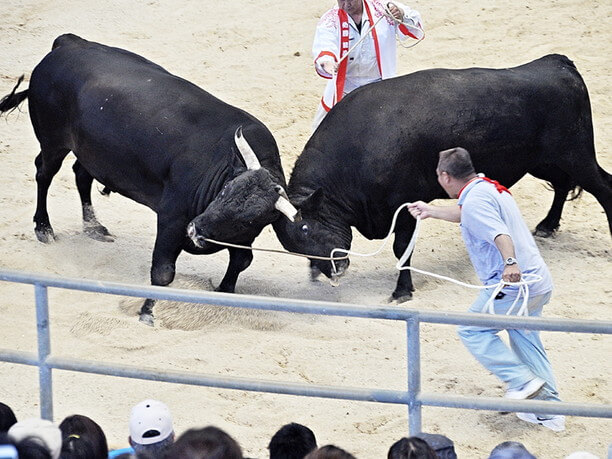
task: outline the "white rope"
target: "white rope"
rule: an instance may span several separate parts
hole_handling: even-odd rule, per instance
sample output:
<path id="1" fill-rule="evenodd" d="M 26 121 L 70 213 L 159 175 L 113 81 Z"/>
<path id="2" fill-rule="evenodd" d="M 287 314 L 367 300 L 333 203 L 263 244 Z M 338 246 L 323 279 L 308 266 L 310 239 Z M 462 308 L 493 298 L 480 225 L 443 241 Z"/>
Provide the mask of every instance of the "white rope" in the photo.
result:
<path id="1" fill-rule="evenodd" d="M 290 255 L 312 259 L 315 259 L 328 261 L 332 261 L 332 265 L 335 260 L 339 260 L 348 259 L 348 255 L 341 257 L 335 257 L 337 258 L 303 254 L 289 251 L 273 249 L 259 248 L 224 242 L 208 238 L 203 238 L 205 241 L 219 245 L 229 247 L 243 249 L 247 250 L 283 254 Z"/>
<path id="2" fill-rule="evenodd" d="M 528 316 L 529 285 L 541 281 L 542 277 L 538 275 L 529 273 L 523 273 L 521 281 L 517 282 L 509 282 L 501 281 L 497 284 L 487 285 L 477 285 L 464 282 L 445 276 L 423 270 L 410 266 L 403 266 L 413 251 L 420 231 L 421 219 L 417 217 L 414 231 L 406 249 L 396 264 L 396 270 L 409 270 L 439 279 L 448 281 L 467 288 L 480 289 L 494 289 L 490 297 L 483 307 L 481 312 L 495 314 L 494 305 L 495 298 L 505 286 L 518 286 L 517 296 L 505 315 L 510 315 L 522 296 L 523 300 L 516 316 Z M 236 248 L 297 256 L 312 259 L 331 261 L 333 275 L 338 276 L 336 261 L 348 259 L 350 255 L 365 257 L 375 256 L 383 250 L 390 238 L 395 228 L 399 212 L 411 203 L 403 203 L 395 212 L 393 216 L 390 229 L 382 244 L 376 251 L 366 254 L 346 249 L 334 248 L 331 252 L 329 257 L 310 255 L 273 249 L 258 248 L 230 243 L 204 238 L 208 242 L 223 246 Z M 344 256 L 335 256 L 336 252 L 344 253 Z"/>
<path id="3" fill-rule="evenodd" d="M 451 282 L 468 288 L 479 289 L 494 289 L 489 299 L 483 307 L 482 312 L 495 313 L 494 306 L 495 298 L 505 286 L 518 286 L 518 293 L 513 303 L 506 313 L 509 316 L 522 296 L 523 300 L 517 314 L 519 316 L 528 314 L 529 285 L 541 281 L 542 277 L 538 275 L 529 273 L 523 273 L 521 281 L 517 282 L 510 282 L 500 281 L 499 283 L 490 285 L 477 285 L 464 282 L 445 276 L 433 273 L 409 266 L 403 266 L 413 252 L 420 229 L 421 221 L 420 217 L 416 217 L 416 225 L 408 245 L 406 249 L 396 265 L 396 269 L 401 270 L 409 270 L 433 277 Z M 333 249 L 331 253 L 332 273 L 337 274 L 335 262 L 336 257 L 333 255 L 337 252 L 364 257 L 368 257 L 373 256 L 381 252 L 386 245 L 395 228 L 398 215 L 401 210 L 411 203 L 403 203 L 395 212 L 392 220 L 391 227 L 380 248 L 372 253 L 366 254 L 339 248 Z"/>

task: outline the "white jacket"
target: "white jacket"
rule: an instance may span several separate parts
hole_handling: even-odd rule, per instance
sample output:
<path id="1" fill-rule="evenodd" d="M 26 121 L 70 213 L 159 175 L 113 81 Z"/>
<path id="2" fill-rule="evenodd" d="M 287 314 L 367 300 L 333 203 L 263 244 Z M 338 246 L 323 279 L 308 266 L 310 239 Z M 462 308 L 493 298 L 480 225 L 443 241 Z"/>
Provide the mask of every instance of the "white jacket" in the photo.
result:
<path id="1" fill-rule="evenodd" d="M 321 65 L 327 61 L 338 62 L 346 53 L 385 12 L 381 0 L 364 0 L 361 30 L 358 30 L 353 20 L 336 6 L 327 11 L 321 18 L 317 26 L 312 50 L 316 71 L 320 76 L 329 80 L 321 101 L 324 111 L 328 111 L 347 93 L 358 87 L 371 82 L 396 76 L 396 35 L 401 40 L 411 37 L 419 40 L 424 37 L 422 21 L 419 13 L 398 2 L 392 2 L 404 11 L 403 24 L 398 24 L 387 17 L 383 18 L 362 42 L 350 54 L 345 60 L 345 70 L 341 64 L 336 76 L 326 72 Z M 342 17 L 346 19 L 343 24 Z"/>

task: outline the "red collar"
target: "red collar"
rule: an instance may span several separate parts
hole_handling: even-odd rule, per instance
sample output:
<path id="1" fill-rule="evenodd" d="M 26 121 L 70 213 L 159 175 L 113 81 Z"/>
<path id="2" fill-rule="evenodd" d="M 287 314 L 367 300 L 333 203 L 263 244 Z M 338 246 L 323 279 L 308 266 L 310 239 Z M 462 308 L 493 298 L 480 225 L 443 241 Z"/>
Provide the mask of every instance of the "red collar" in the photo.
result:
<path id="1" fill-rule="evenodd" d="M 499 181 L 493 180 L 485 176 L 476 176 L 468 181 L 460 190 L 458 193 L 457 198 L 459 199 L 461 194 L 468 185 L 477 179 L 481 179 L 485 181 L 494 185 L 499 193 L 506 192 L 510 194 L 512 193 L 504 186 L 502 185 L 498 182 Z"/>

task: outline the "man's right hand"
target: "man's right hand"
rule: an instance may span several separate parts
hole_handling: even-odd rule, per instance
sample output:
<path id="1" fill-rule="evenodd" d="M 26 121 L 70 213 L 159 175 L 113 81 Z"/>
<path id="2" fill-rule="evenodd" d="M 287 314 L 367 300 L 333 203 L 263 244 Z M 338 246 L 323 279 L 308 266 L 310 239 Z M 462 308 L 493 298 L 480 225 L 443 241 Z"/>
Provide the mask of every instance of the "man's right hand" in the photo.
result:
<path id="1" fill-rule="evenodd" d="M 432 216 L 430 209 L 430 205 L 422 201 L 416 201 L 408 204 L 408 209 L 412 216 L 416 219 L 416 218 L 425 219 Z"/>
<path id="2" fill-rule="evenodd" d="M 337 73 L 338 65 L 336 62 L 328 61 L 326 61 L 321 64 L 322 69 L 329 74 L 334 75 Z"/>

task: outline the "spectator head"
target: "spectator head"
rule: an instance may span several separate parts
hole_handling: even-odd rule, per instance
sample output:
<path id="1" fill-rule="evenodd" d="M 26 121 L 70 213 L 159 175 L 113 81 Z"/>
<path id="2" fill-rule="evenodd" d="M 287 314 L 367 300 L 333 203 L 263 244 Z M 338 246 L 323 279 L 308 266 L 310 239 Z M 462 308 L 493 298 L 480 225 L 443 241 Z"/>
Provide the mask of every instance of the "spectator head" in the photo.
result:
<path id="1" fill-rule="evenodd" d="M 232 437 L 222 430 L 213 426 L 209 426 L 201 429 L 191 429 L 183 433 L 167 451 L 165 459 L 242 459 L 243 457 L 241 449 L 239 445 Z"/>
<path id="2" fill-rule="evenodd" d="M 414 436 L 408 438 L 404 437 L 393 444 L 390 448 L 387 455 L 388 459 L 437 459 L 438 457 L 435 451 L 424 439 Z"/>
<path id="3" fill-rule="evenodd" d="M 5 432 L 0 432 L 0 457 L 4 458 L 19 459 L 17 458 L 28 459 L 50 459 L 51 456 L 46 446 L 31 438 L 26 438 L 20 441 L 16 441 Z"/>
<path id="4" fill-rule="evenodd" d="M 457 459 L 457 455 L 454 449 L 454 445 L 453 441 L 449 438 L 445 436 L 440 434 L 425 433 L 421 433 L 414 436 L 422 439 L 426 441 L 436 453 L 438 459 Z"/>
<path id="5" fill-rule="evenodd" d="M 47 420 L 36 418 L 30 418 L 16 423 L 8 430 L 8 435 L 20 444 L 27 439 L 37 443 L 45 448 L 53 459 L 59 459 L 62 443 L 62 437 L 61 432 L 55 424 Z M 20 452 L 20 457 L 23 455 Z"/>
<path id="6" fill-rule="evenodd" d="M 1 402 L 0 403 L 0 432 L 7 432 L 11 426 L 17 422 L 16 416 L 11 408 L 7 405 Z"/>
<path id="7" fill-rule="evenodd" d="M 67 458 L 107 459 L 108 455 L 108 448 L 106 436 L 100 426 L 90 418 L 82 415 L 72 415 L 67 417 L 60 423 L 59 427 L 62 434 L 62 459 Z"/>
<path id="8" fill-rule="evenodd" d="M 342 449 L 333 445 L 327 445 L 310 452 L 304 459 L 356 459 L 353 455 Z"/>
<path id="9" fill-rule="evenodd" d="M 172 419 L 169 409 L 164 403 L 154 400 L 148 399 L 139 403 L 132 408 L 129 425 L 129 442 L 136 453 L 148 453 L 155 456 L 161 455 L 174 441 L 174 435 Z"/>
<path id="10" fill-rule="evenodd" d="M 492 450 L 490 454 L 489 459 L 536 459 L 526 448 L 522 443 L 518 442 L 511 441 L 507 441 L 499 444 Z"/>
<path id="11" fill-rule="evenodd" d="M 303 425 L 295 423 L 291 423 L 283 426 L 273 435 L 268 446 L 270 459 L 302 459 L 310 452 L 317 448 L 316 439 L 314 434 L 311 429 Z"/>

